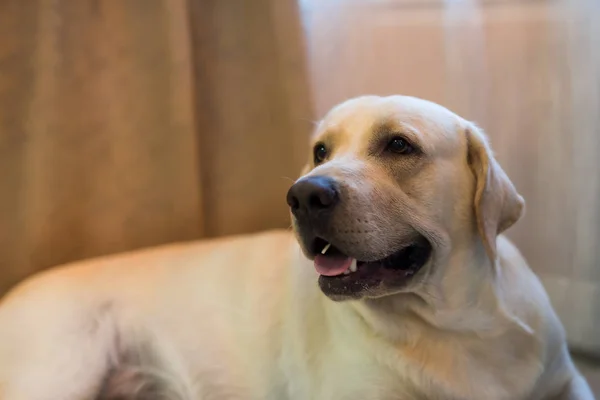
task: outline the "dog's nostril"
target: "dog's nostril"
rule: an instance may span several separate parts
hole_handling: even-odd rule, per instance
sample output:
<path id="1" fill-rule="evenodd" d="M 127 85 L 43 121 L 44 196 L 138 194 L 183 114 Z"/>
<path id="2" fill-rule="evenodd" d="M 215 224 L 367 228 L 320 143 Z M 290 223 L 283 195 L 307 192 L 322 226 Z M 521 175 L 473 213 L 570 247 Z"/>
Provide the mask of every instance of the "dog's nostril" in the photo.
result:
<path id="1" fill-rule="evenodd" d="M 310 207 L 316 209 L 323 208 L 327 208 L 331 206 L 334 202 L 335 198 L 335 194 L 325 191 L 323 192 L 319 192 L 314 194 L 310 196 L 309 203 Z"/>
<path id="2" fill-rule="evenodd" d="M 297 210 L 299 207 L 300 206 L 298 198 L 294 196 L 289 196 L 288 199 L 288 204 L 292 210 Z"/>

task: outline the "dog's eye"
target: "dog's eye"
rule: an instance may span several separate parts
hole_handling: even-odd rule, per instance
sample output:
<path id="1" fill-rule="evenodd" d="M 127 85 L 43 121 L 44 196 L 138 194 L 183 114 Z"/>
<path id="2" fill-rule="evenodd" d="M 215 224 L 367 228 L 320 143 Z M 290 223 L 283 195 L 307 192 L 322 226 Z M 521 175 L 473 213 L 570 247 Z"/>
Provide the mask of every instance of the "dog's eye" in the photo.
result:
<path id="1" fill-rule="evenodd" d="M 386 147 L 386 151 L 388 151 L 399 154 L 408 154 L 413 153 L 414 149 L 408 141 L 401 137 L 393 137 L 389 142 Z"/>
<path id="2" fill-rule="evenodd" d="M 320 143 L 316 145 L 315 146 L 313 152 L 314 158 L 314 162 L 315 164 L 319 164 L 323 162 L 326 158 L 328 154 L 327 148 L 326 148 L 324 144 Z"/>

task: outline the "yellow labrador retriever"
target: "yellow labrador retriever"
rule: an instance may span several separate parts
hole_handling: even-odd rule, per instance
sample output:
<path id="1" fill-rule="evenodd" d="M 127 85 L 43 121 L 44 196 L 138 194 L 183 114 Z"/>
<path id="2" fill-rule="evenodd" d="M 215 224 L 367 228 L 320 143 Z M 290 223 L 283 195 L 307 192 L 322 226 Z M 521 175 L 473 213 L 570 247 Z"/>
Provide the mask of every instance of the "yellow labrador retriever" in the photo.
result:
<path id="1" fill-rule="evenodd" d="M 500 234 L 521 218 L 524 202 L 493 157 L 484 135 L 477 127 L 437 104 L 410 97 L 366 97 L 350 100 L 334 108 L 318 125 L 306 173 L 291 187 L 287 197 L 293 216 L 294 233 L 276 232 L 165 247 L 78 263 L 37 275 L 9 293 L 0 307 L 0 400 L 184 399 L 189 400 L 261 399 L 276 400 L 386 400 L 437 399 L 448 400 L 593 399 L 588 386 L 571 361 L 562 328 L 541 285 L 515 247 Z"/>

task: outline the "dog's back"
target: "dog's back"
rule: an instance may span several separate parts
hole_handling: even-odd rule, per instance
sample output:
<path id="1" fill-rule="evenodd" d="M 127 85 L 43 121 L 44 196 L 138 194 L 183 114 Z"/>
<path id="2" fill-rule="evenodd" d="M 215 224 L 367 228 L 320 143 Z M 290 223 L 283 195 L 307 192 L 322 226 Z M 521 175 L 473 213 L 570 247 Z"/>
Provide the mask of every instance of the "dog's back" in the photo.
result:
<path id="1" fill-rule="evenodd" d="M 237 373 L 235 366 L 245 360 L 230 360 L 238 345 L 258 351 L 272 342 L 267 338 L 260 340 L 260 328 L 253 327 L 252 320 L 260 327 L 273 325 L 269 318 L 278 314 L 273 309 L 260 314 L 259 309 L 273 307 L 282 302 L 275 297 L 281 293 L 289 263 L 291 236 L 288 232 L 269 232 L 262 234 L 172 246 L 97 259 L 63 267 L 40 274 L 18 286 L 0 304 L 0 400 L 161 399 L 177 400 L 227 398 L 236 387 L 223 388 L 217 383 L 202 387 L 200 377 L 217 370 L 231 376 Z M 239 338 L 230 337 L 232 323 L 240 326 Z"/>

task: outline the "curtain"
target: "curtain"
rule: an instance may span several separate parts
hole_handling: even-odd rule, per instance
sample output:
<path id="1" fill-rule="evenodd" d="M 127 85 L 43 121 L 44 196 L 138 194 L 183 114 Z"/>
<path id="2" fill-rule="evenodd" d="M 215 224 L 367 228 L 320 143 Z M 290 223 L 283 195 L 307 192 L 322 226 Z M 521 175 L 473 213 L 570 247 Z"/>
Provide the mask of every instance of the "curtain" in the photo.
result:
<path id="1" fill-rule="evenodd" d="M 18 281 L 35 272 L 51 266 L 85 258 L 178 241 L 288 226 L 284 192 L 301 168 L 312 115 L 307 87 L 303 45 L 297 7 L 294 1 L 256 0 L 251 7 L 232 0 L 134 0 L 112 1 L 84 0 L 5 0 L 0 2 L 0 295 Z"/>
<path id="2" fill-rule="evenodd" d="M 597 156 L 600 152 L 600 5 L 596 0 L 466 0 L 462 1 L 362 0 L 303 0 L 302 5 L 303 20 L 307 31 L 311 78 L 317 115 L 322 115 L 335 103 L 359 94 L 408 94 L 439 102 L 483 127 L 489 135 L 497 157 L 527 202 L 526 216 L 509 233 L 542 280 L 558 313 L 566 327 L 571 346 L 600 354 L 600 187 L 600 168 Z"/>

